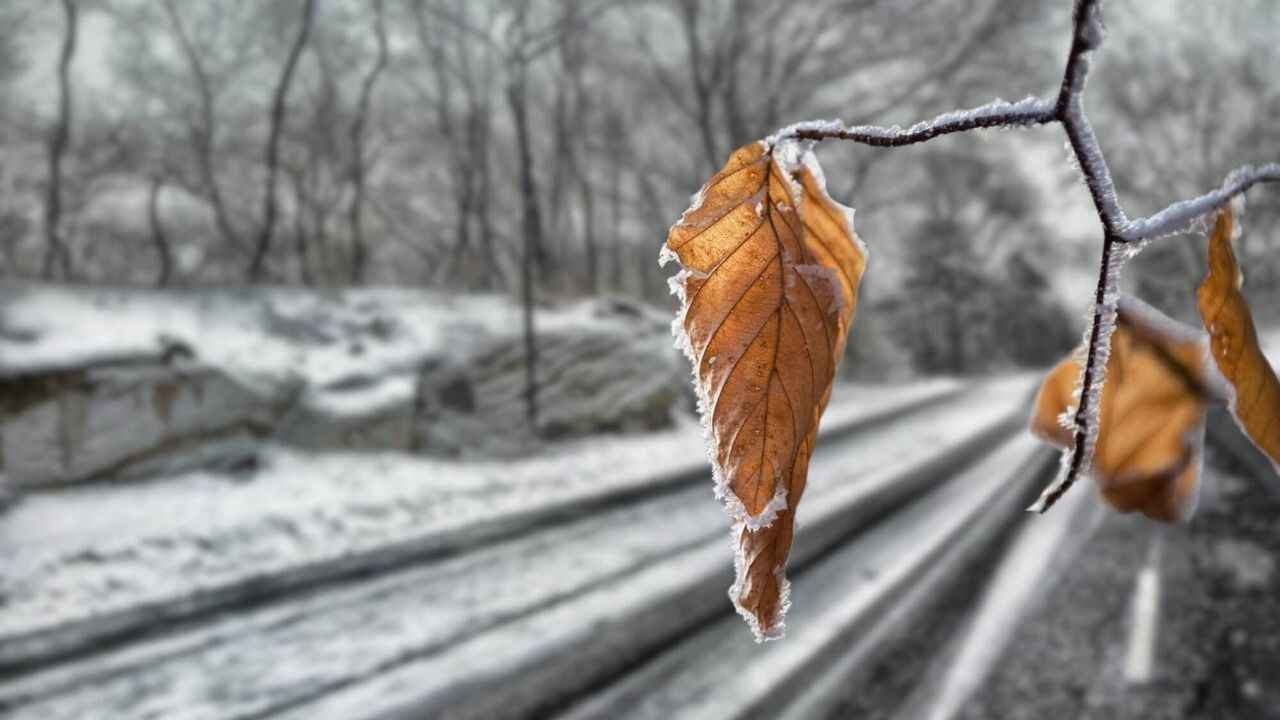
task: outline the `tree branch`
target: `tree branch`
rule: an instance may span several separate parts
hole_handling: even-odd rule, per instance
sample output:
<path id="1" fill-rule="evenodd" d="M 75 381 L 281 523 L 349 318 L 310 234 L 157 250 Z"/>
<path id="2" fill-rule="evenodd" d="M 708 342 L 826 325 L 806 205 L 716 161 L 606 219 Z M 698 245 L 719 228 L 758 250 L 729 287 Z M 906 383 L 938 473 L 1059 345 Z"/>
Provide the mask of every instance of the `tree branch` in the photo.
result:
<path id="1" fill-rule="evenodd" d="M 766 139 L 765 144 L 771 147 L 787 139 L 797 139 L 815 141 L 829 139 L 841 139 L 879 147 L 896 147 L 924 142 L 943 135 L 983 128 L 1038 125 L 1056 122 L 1058 118 L 1053 105 L 1035 97 L 1029 97 L 1016 103 L 999 100 L 969 110 L 949 112 L 911 126 L 905 130 L 896 125 L 889 128 L 867 125 L 847 127 L 840 121 L 807 121 L 788 126 Z"/>
<path id="2" fill-rule="evenodd" d="M 1229 174 L 1220 188 L 1193 199 L 1177 202 L 1150 216 L 1127 222 L 1118 232 L 1126 242 L 1134 242 L 1156 238 L 1184 230 L 1197 219 L 1225 205 L 1236 195 L 1242 194 L 1255 184 L 1265 182 L 1280 182 L 1280 163 L 1270 163 L 1259 167 L 1246 165 L 1236 169 Z"/>
<path id="3" fill-rule="evenodd" d="M 1062 471 L 1028 510 L 1042 513 L 1052 506 L 1091 465 L 1098 428 L 1098 408 L 1119 302 L 1119 277 L 1124 261 L 1139 251 L 1145 241 L 1182 230 L 1202 216 L 1217 209 L 1259 182 L 1280 182 L 1280 163 L 1242 167 L 1231 173 L 1220 188 L 1196 198 L 1175 203 L 1150 217 L 1129 221 L 1116 196 L 1114 182 L 1083 106 L 1083 95 L 1090 67 L 1089 54 L 1101 45 L 1105 35 L 1100 0 L 1074 0 L 1072 41 L 1057 96 L 1052 103 L 1031 96 L 1014 104 L 999 100 L 969 110 L 950 112 L 907 128 L 864 125 L 849 127 L 840 121 L 806 121 L 783 128 L 763 141 L 768 149 L 787 140 L 817 141 L 839 139 L 880 147 L 897 147 L 924 142 L 943 135 L 985 128 L 1061 124 L 1088 189 L 1103 230 L 1102 254 L 1089 327 L 1085 334 L 1086 348 L 1072 426 L 1076 442 L 1063 456 Z"/>
<path id="4" fill-rule="evenodd" d="M 72 117 L 72 89 L 69 77 L 69 70 L 76 51 L 78 30 L 77 6 L 73 0 L 63 0 L 64 29 L 57 71 L 58 93 L 58 116 L 48 141 L 48 178 L 44 212 L 46 244 L 42 275 L 46 281 L 54 278 L 55 260 L 60 260 L 63 280 L 71 281 L 71 270 L 70 251 L 66 244 L 62 219 L 62 197 L 63 162 L 70 140 Z"/>

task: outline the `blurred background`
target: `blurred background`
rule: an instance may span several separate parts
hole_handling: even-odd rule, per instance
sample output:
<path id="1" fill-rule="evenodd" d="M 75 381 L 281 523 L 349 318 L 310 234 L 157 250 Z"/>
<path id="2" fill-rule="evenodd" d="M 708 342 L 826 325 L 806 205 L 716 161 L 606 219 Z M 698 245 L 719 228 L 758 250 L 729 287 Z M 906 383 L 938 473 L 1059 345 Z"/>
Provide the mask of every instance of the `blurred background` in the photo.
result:
<path id="1" fill-rule="evenodd" d="M 761 0 L 13 0 L 0 4 L 0 716 L 17 718 L 816 717 L 933 718 L 1280 718 L 1280 482 L 1224 414 L 1211 415 L 1200 513 L 1171 529 L 1104 510 L 1085 485 L 1043 518 L 1020 512 L 1052 473 L 1054 456 L 1022 430 L 1039 376 L 1078 342 L 1094 284 L 1102 233 L 1057 127 L 962 134 L 892 151 L 830 141 L 818 148 L 833 197 L 855 208 L 871 266 L 799 519 L 788 639 L 757 647 L 724 595 L 733 575 L 726 517 L 713 499 L 686 364 L 668 334 L 675 303 L 656 258 L 669 226 L 734 148 L 804 118 L 903 126 L 957 107 L 1055 94 L 1070 38 L 1070 1 Z M 1280 15 L 1271 1 L 1111 0 L 1085 103 L 1131 217 L 1216 187 L 1234 166 L 1280 160 Z M 1249 299 L 1273 359 L 1280 348 L 1280 193 L 1251 190 L 1239 254 Z M 1194 289 L 1205 272 L 1202 233 L 1158 240 L 1128 265 L 1125 289 L 1195 327 Z"/>

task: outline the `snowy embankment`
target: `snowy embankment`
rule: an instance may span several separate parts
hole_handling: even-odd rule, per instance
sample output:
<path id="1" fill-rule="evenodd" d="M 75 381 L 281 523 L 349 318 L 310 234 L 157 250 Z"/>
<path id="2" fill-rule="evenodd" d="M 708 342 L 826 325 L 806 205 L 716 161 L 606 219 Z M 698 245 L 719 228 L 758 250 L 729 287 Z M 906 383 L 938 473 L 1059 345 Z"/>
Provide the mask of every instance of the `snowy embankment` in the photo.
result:
<path id="1" fill-rule="evenodd" d="M 670 429 L 639 435 L 614 435 L 567 442 L 539 455 L 520 461 L 475 461 L 423 458 L 402 453 L 300 452 L 278 447 L 263 451 L 258 469 L 250 476 L 196 470 L 149 483 L 92 485 L 31 496 L 9 511 L 0 525 L 0 547 L 6 548 L 6 563 L 0 567 L 0 587 L 5 588 L 5 612 L 0 614 L 0 666 L 25 657 L 52 654 L 167 617 L 182 616 L 260 594 L 451 551 L 612 500 L 699 478 L 706 472 L 704 444 L 697 422 L 691 418 Z M 833 397 L 822 427 L 828 435 L 953 394 L 959 388 L 955 382 L 939 380 L 894 387 L 842 386 Z"/>
<path id="2" fill-rule="evenodd" d="M 517 309 L 499 298 L 444 299 L 434 294 L 379 290 L 330 295 L 272 290 L 245 295 L 21 287 L 0 290 L 0 382 L 22 394 L 10 397 L 1 429 L 9 478 L 31 489 L 0 521 L 0 604 L 0 667 L 14 667 L 85 648 L 168 621 L 444 554 L 606 503 L 698 478 L 706 471 L 703 442 L 695 420 L 672 407 L 688 380 L 673 358 L 667 320 L 643 308 L 602 300 L 540 314 L 540 436 L 560 435 L 559 443 L 524 446 L 523 361 Z M 902 387 L 838 387 L 823 425 L 829 435 L 958 391 L 954 381 L 929 381 Z M 522 459 L 466 459 L 499 449 L 534 448 Z M 238 423 L 248 428 L 242 437 L 219 434 Z M 646 433 L 598 434 L 601 429 L 647 429 Z M 130 483 L 84 482 L 125 477 Z"/>
<path id="3" fill-rule="evenodd" d="M 525 424 L 523 357 L 520 310 L 508 300 L 497 296 L 454 297 L 411 290 L 379 289 L 325 293 L 284 289 L 165 291 L 19 286 L 0 288 L 0 472 L 17 488 L 168 474 L 195 467 L 250 468 L 263 441 L 299 447 L 408 450 L 435 455 L 509 456 L 529 451 L 539 443 Z M 652 429 L 670 424 L 670 408 L 683 390 L 685 376 L 670 345 L 665 315 L 622 301 L 598 300 L 538 312 L 540 413 L 537 436 L 546 438 L 622 429 Z"/>
<path id="4" fill-rule="evenodd" d="M 622 671 L 669 648 L 700 648 L 698 627 L 712 628 L 729 643 L 730 655 L 699 656 L 699 676 L 714 664 L 754 668 L 752 677 L 767 676 L 789 647 L 814 648 L 872 618 L 920 572 L 935 566 L 956 570 L 950 548 L 966 547 L 979 529 L 1023 516 L 1018 501 L 991 513 L 993 498 L 1028 494 L 1043 478 L 1019 468 L 1035 444 L 1020 433 L 1031 383 L 1026 377 L 958 388 L 950 382 L 872 389 L 845 388 L 833 399 L 810 473 L 811 505 L 802 512 L 794 556 L 800 593 L 794 635 L 785 643 L 756 647 L 724 596 L 732 574 L 726 517 L 714 501 L 696 424 L 600 449 L 600 463 L 584 464 L 576 451 L 544 459 L 543 477 L 521 477 L 523 462 L 512 465 L 511 497 L 495 492 L 483 513 L 542 494 L 515 492 L 519 483 L 541 484 L 551 497 L 612 495 L 588 506 L 567 503 L 543 524 L 519 527 L 495 543 L 466 537 L 456 553 L 422 557 L 395 569 L 374 567 L 368 577 L 284 595 L 248 606 L 86 647 L 72 657 L 0 683 L 0 707 L 9 707 L 14 718 L 74 718 L 101 711 L 116 717 L 350 717 L 403 716 L 518 717 L 605 683 Z M 450 474 L 420 492 L 446 511 L 425 527 L 453 521 L 451 485 L 466 486 L 469 463 L 442 463 L 436 469 Z M 665 464 L 697 466 L 698 471 L 675 483 L 638 477 Z M 885 522 L 895 523 L 864 541 L 854 538 L 857 531 Z M 1022 443 L 994 454 L 990 451 L 1015 434 Z M 827 551 L 840 546 L 838 567 L 826 568 Z M 471 514 L 471 523 L 483 524 L 484 514 Z M 910 511 L 921 498 L 927 511 Z M 278 515 L 291 512 L 282 498 Z M 961 475 L 976 458 L 988 458 Z"/>

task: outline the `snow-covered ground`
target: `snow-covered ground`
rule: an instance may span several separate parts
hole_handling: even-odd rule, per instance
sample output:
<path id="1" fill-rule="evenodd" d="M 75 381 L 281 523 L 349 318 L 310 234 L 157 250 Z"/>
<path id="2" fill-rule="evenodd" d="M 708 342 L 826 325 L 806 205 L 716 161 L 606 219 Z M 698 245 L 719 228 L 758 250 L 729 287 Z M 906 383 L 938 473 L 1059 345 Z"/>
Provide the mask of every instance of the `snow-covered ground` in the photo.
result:
<path id="1" fill-rule="evenodd" d="M 612 647 L 609 636 L 641 632 L 620 617 L 643 616 L 651 604 L 691 582 L 720 608 L 732 566 L 726 535 L 728 522 L 712 498 L 709 479 L 562 517 L 555 524 L 454 556 L 209 620 L 202 626 L 134 644 L 64 670 L 54 669 L 0 688 L 0 702 L 20 702 L 13 717 L 70 718 L 101 710 L 119 718 L 155 716 L 213 717 L 270 715 L 292 707 L 298 717 L 355 717 L 424 695 L 446 695 L 546 652 L 557 663 L 573 662 L 577 645 Z M 828 422 L 847 422 L 944 391 L 948 399 L 839 438 L 827 437 L 813 459 L 808 510 L 803 505 L 797 552 L 812 557 L 818 549 L 808 531 L 857 523 L 853 511 L 869 485 L 906 493 L 910 468 L 996 426 L 1012 432 L 1008 419 L 1026 403 L 1029 378 L 973 387 L 962 395 L 952 395 L 950 383 L 871 390 L 846 387 L 832 402 Z M 615 463 L 579 468 L 575 453 L 546 459 L 540 484 L 516 471 L 514 481 L 557 491 L 625 482 L 616 468 L 657 470 L 663 454 L 685 453 L 682 460 L 705 467 L 698 430 L 692 424 L 677 431 L 606 448 Z M 960 521 L 941 512 L 946 502 L 938 501 L 934 514 L 917 524 L 931 540 L 915 549 L 921 553 Z M 644 622 L 644 634 L 682 625 L 693 619 L 678 612 Z M 466 517 L 468 506 L 453 503 L 443 480 L 423 494 Z M 981 470 L 972 476 L 984 491 L 999 487 L 1003 478 Z M 750 636 L 735 619 L 732 635 L 750 644 Z M 555 681 L 561 686 L 578 682 L 572 674 Z M 986 497 L 980 493 L 968 498 L 975 509 Z M 997 457 L 990 466 L 1011 469 Z M 502 504 L 501 491 L 489 499 Z M 530 498 L 514 492 L 509 500 Z"/>
<path id="2" fill-rule="evenodd" d="M 395 453 L 298 452 L 276 446 L 263 453 L 261 468 L 251 476 L 197 471 L 142 483 L 98 485 L 30 495 L 5 515 L 0 530 L 6 561 L 0 568 L 6 608 L 0 615 L 0 638 L 19 636 L 115 612 L 183 598 L 255 579 L 283 580 L 289 572 L 328 562 L 342 562 L 397 545 L 448 547 L 481 528 L 516 527 L 529 516 L 699 473 L 705 468 L 704 444 L 696 421 L 689 419 L 671 430 L 639 435 L 602 436 L 563 444 L 523 461 L 448 461 Z M 956 390 L 956 382 L 937 380 L 902 386 L 844 386 L 834 395 L 822 427 L 840 428 L 899 406 Z"/>
<path id="3" fill-rule="evenodd" d="M 615 299 L 584 301 L 537 311 L 539 418 L 536 434 L 525 421 L 522 320 L 519 306 L 500 296 L 462 296 L 403 289 L 321 292 L 279 288 L 178 292 L 109 288 L 78 288 L 17 285 L 0 288 L 0 387 L 7 396 L 5 421 L 0 427 L 1 470 L 16 487 L 40 487 L 163 474 L 212 464 L 241 465 L 261 439 L 308 449 L 409 449 L 436 455 L 510 456 L 530 451 L 543 439 L 620 429 L 650 429 L 665 426 L 685 386 L 686 371 L 679 366 L 668 334 L 669 318 L 651 308 Z"/>
<path id="4" fill-rule="evenodd" d="M 236 291 L 190 290 L 178 293 L 137 289 L 45 287 L 16 285 L 0 289 L 0 375 L 15 375 L 130 359 L 160 357 L 166 348 L 178 343 L 196 352 L 195 361 L 244 377 L 273 381 L 301 377 L 309 387 L 329 388 L 355 376 L 384 375 L 416 370 L 421 357 L 437 356 L 465 359 L 471 350 L 490 337 L 517 335 L 521 330 L 520 307 L 497 295 L 460 295 L 391 288 L 339 290 L 323 293 L 286 288 Z M 571 328 L 611 328 L 611 319 L 596 316 L 590 303 L 579 303 L 558 311 L 539 312 L 539 329 L 549 332 Z"/>
<path id="5" fill-rule="evenodd" d="M 523 330 L 519 306 L 498 295 L 457 295 L 391 288 L 320 292 L 281 288 L 231 292 L 220 290 L 172 292 L 135 289 L 46 287 L 18 285 L 0 289 L 0 377 L 41 374 L 55 370 L 160 358 L 177 353 L 189 364 L 220 370 L 246 385 L 263 389 L 303 387 L 303 402 L 344 414 L 364 415 L 412 397 L 414 378 L 428 359 L 440 365 L 467 360 L 473 352 L 498 339 L 518 337 Z M 567 331 L 617 333 L 617 318 L 603 315 L 600 303 L 581 302 L 559 309 L 538 311 L 537 330 L 549 334 Z"/>

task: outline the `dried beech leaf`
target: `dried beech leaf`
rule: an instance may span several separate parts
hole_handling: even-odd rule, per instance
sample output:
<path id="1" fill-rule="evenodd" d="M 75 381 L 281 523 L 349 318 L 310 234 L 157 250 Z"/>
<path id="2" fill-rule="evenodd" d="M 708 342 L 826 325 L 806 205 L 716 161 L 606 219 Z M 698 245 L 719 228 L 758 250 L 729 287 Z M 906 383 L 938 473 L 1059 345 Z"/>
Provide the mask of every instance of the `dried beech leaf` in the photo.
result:
<path id="1" fill-rule="evenodd" d="M 1099 409 L 1099 426 L 1092 473 L 1104 499 L 1121 513 L 1137 511 L 1162 522 L 1175 522 L 1189 517 L 1196 505 L 1202 456 L 1205 416 L 1209 394 L 1205 380 L 1204 340 L 1148 307 L 1127 299 L 1121 305 Z M 1080 366 L 1075 358 L 1067 358 L 1048 374 L 1037 395 L 1030 430 L 1043 440 L 1063 449 L 1073 446 L 1075 436 L 1059 422 L 1064 413 L 1075 411 Z"/>
<path id="2" fill-rule="evenodd" d="M 1229 208 L 1219 213 L 1208 245 L 1208 273 L 1197 291 L 1198 309 L 1210 338 L 1210 348 L 1216 365 L 1231 387 L 1230 408 L 1237 422 L 1257 447 L 1265 453 L 1280 473 L 1280 381 L 1260 348 L 1250 310 L 1240 290 L 1242 276 L 1231 246 L 1234 218 Z"/>
<path id="3" fill-rule="evenodd" d="M 780 636 L 788 599 L 784 569 L 794 530 L 794 510 L 802 494 L 821 412 L 826 405 L 851 322 L 866 255 L 852 228 L 852 212 L 829 198 L 815 158 L 792 141 L 769 149 L 757 142 L 735 151 L 724 168 L 712 177 L 669 233 L 662 259 L 677 259 L 683 269 L 670 281 L 683 306 L 672 329 L 691 362 L 719 498 L 723 498 L 735 523 L 737 578 L 729 593 L 759 639 Z"/>

